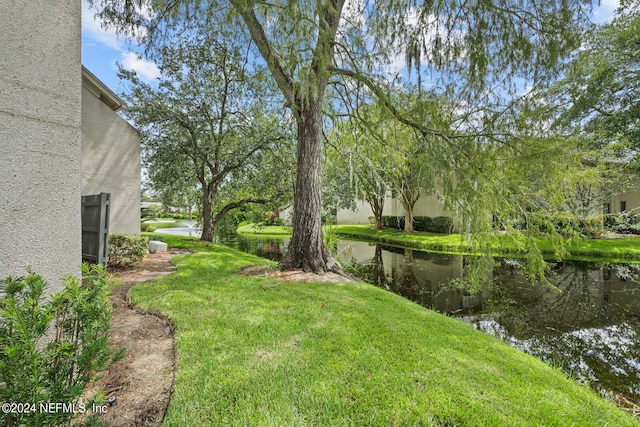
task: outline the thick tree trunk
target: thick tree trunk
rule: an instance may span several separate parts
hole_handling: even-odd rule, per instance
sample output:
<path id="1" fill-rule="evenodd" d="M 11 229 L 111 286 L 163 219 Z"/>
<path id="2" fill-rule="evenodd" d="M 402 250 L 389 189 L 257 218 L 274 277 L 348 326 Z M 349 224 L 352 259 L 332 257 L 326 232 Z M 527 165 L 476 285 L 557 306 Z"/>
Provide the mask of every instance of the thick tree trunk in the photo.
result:
<path id="1" fill-rule="evenodd" d="M 280 266 L 282 270 L 288 270 L 301 269 L 307 272 L 322 273 L 334 269 L 337 265 L 325 247 L 322 235 L 322 225 L 321 221 L 322 205 L 321 201 L 322 145 L 321 139 L 322 125 L 321 103 L 309 100 L 308 105 L 299 110 L 298 126 L 297 171 L 294 201 L 293 233 L 288 252 Z"/>
<path id="2" fill-rule="evenodd" d="M 203 216 L 202 221 L 202 231 L 201 240 L 211 242 L 213 243 L 216 223 L 216 218 L 213 211 L 214 210 L 216 194 L 209 189 L 208 186 L 203 186 L 203 208 L 202 212 Z"/>

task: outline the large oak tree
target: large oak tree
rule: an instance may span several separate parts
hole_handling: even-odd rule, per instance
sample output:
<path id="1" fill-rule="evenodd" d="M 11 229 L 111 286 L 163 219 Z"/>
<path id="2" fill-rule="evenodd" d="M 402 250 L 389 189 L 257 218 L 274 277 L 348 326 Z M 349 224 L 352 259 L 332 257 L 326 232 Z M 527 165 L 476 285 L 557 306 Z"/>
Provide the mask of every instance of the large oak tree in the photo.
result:
<path id="1" fill-rule="evenodd" d="M 198 25 L 212 32 L 217 32 L 221 25 L 235 26 L 239 32 L 248 32 L 293 115 L 297 128 L 297 166 L 294 208 L 293 236 L 288 253 L 280 266 L 285 269 L 301 268 L 306 271 L 322 272 L 339 268 L 324 246 L 321 234 L 321 176 L 323 112 L 328 87 L 335 84 L 349 85 L 355 82 L 366 85 L 392 114 L 425 137 L 437 137 L 452 145 L 456 144 L 446 130 L 434 128 L 402 115 L 377 83 L 375 76 L 404 55 L 409 65 L 416 68 L 420 79 L 428 79 L 420 71 L 427 70 L 449 78 L 438 79 L 442 85 L 455 85 L 463 82 L 469 90 L 465 91 L 469 106 L 478 106 L 485 88 L 499 81 L 517 76 L 538 78 L 540 70 L 552 68 L 562 56 L 576 47 L 590 2 L 583 0 L 552 0 L 540 2 L 442 0 L 428 1 L 402 0 L 369 1 L 321 0 L 302 1 L 210 0 L 92 0 L 106 20 L 119 30 L 132 32 L 134 26 L 142 26 L 148 41 L 159 45 L 163 36 L 171 37 L 184 26 Z"/>
<path id="2" fill-rule="evenodd" d="M 279 116 L 268 111 L 269 91 L 259 76 L 261 70 L 249 64 L 248 49 L 239 39 L 203 36 L 196 31 L 175 38 L 170 46 L 164 46 L 155 57 L 163 73 L 156 83 L 144 83 L 132 72 L 121 71 L 121 76 L 129 80 L 130 84 L 126 99 L 129 105 L 126 114 L 141 129 L 144 158 L 151 179 L 156 189 L 173 190 L 176 185 L 183 189 L 200 188 L 202 197 L 202 240 L 213 241 L 216 226 L 230 211 L 251 203 L 265 204 L 278 201 L 290 188 L 288 181 L 293 162 L 286 162 L 287 145 L 291 140 Z"/>

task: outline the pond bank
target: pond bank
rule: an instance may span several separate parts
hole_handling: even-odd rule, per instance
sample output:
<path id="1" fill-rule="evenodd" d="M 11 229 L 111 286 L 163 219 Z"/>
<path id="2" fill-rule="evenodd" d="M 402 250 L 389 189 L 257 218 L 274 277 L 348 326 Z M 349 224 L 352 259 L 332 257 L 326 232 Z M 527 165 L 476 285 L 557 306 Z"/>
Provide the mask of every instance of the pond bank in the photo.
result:
<path id="1" fill-rule="evenodd" d="M 417 232 L 410 234 L 405 234 L 398 230 L 387 228 L 378 231 L 367 225 L 338 225 L 332 227 L 337 236 L 360 239 L 413 249 L 436 251 L 445 253 L 460 254 L 470 254 L 464 236 L 460 234 L 440 234 L 424 232 Z M 640 262 L 640 237 L 624 237 L 613 239 L 597 239 L 573 240 L 566 242 L 566 249 L 571 254 L 564 259 L 571 260 L 596 260 L 611 262 Z M 521 256 L 525 253 L 520 250 L 512 238 L 506 235 L 491 235 L 491 246 L 495 256 Z M 291 235 L 291 227 L 268 226 L 261 228 L 255 228 L 251 225 L 245 225 L 238 228 L 238 232 L 244 234 L 277 235 Z M 555 259 L 553 244 L 548 240 L 537 238 L 535 243 L 547 259 Z"/>
<path id="2" fill-rule="evenodd" d="M 169 277 L 134 287 L 130 296 L 137 305 L 170 317 L 175 324 L 179 364 L 173 397 L 164 425 L 369 425 L 373 426 L 402 425 L 639 425 L 628 414 L 546 364 L 466 325 L 370 285 L 360 283 L 336 284 L 283 282 L 275 279 L 238 276 L 234 271 L 251 264 L 274 265 L 267 261 L 229 248 L 180 237 L 155 234 L 171 246 L 192 249 L 198 253 L 174 258 L 179 271 Z"/>

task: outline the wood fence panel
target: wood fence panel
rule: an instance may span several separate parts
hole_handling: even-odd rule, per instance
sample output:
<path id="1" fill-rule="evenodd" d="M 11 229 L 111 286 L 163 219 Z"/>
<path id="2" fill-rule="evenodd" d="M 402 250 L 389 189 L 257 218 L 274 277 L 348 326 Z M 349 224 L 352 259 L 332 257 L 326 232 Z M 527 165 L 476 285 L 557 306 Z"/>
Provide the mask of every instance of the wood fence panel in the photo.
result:
<path id="1" fill-rule="evenodd" d="M 81 209 L 82 225 L 82 258 L 84 262 L 107 265 L 108 253 L 107 247 L 108 241 L 109 221 L 110 193 L 101 193 L 96 195 L 82 196 L 82 205 Z"/>

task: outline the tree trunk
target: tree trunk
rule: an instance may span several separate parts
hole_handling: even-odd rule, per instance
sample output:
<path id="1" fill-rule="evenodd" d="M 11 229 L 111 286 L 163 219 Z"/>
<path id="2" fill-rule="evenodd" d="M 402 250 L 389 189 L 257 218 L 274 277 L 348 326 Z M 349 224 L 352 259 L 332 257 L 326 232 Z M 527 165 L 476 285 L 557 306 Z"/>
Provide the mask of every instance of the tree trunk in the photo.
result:
<path id="1" fill-rule="evenodd" d="M 379 230 L 382 229 L 382 215 L 384 207 L 384 196 L 380 197 L 379 195 L 373 195 L 367 199 L 372 209 L 374 217 L 374 222 L 375 228 Z"/>
<path id="2" fill-rule="evenodd" d="M 322 125 L 322 118 L 321 103 L 316 100 L 308 100 L 306 105 L 299 110 L 297 138 L 298 142 L 297 153 L 297 170 L 294 201 L 293 233 L 288 252 L 280 264 L 281 270 L 288 270 L 301 269 L 306 272 L 322 273 L 334 269 L 337 264 L 331 257 L 324 244 L 322 236 L 322 225 L 321 221 L 322 205 L 321 201 L 322 145 L 321 139 Z"/>
<path id="3" fill-rule="evenodd" d="M 413 209 L 418 198 L 411 189 L 405 188 L 400 191 L 404 210 L 405 221 L 404 230 L 405 233 L 414 233 L 413 224 Z"/>
<path id="4" fill-rule="evenodd" d="M 203 216 L 202 221 L 202 231 L 201 240 L 211 242 L 213 243 L 216 223 L 216 218 L 213 211 L 215 205 L 216 193 L 209 188 L 209 185 L 203 185 L 203 206 L 202 212 Z"/>

